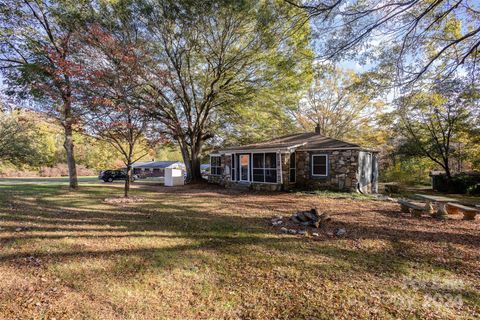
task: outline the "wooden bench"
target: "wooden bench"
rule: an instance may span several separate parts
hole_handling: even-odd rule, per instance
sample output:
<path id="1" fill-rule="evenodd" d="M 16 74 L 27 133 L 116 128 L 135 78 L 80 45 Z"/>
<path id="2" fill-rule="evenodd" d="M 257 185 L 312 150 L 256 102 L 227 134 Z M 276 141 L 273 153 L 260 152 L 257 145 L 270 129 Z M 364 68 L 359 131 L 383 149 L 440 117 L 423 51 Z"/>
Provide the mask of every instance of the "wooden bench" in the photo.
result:
<path id="1" fill-rule="evenodd" d="M 476 208 L 472 207 L 465 206 L 457 203 L 447 203 L 448 211 L 449 213 L 454 214 L 463 213 L 464 217 L 463 216 L 464 220 L 473 220 L 475 219 L 475 215 L 480 212 L 480 210 Z"/>
<path id="2" fill-rule="evenodd" d="M 401 207 L 401 211 L 405 213 L 412 213 L 412 215 L 416 217 L 420 217 L 425 210 L 425 207 L 405 200 L 399 200 L 398 203 L 399 203 Z"/>

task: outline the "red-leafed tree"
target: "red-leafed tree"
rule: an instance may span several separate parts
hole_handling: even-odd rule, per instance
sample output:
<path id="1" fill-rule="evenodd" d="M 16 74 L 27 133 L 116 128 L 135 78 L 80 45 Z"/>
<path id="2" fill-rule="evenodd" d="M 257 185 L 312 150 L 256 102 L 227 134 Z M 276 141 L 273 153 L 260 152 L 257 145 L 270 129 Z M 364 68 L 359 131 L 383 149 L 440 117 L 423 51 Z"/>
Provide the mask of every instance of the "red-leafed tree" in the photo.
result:
<path id="1" fill-rule="evenodd" d="M 75 84 L 76 78 L 81 72 L 81 66 L 72 60 L 72 46 L 75 40 L 75 22 L 88 3 L 84 1 L 54 0 L 39 1 L 27 0 L 0 0 L 0 69 L 6 78 L 10 88 L 9 92 L 16 93 L 18 97 L 27 98 L 36 102 L 34 107 L 46 112 L 57 119 L 64 129 L 64 145 L 69 172 L 70 188 L 74 189 L 78 187 L 74 149 L 73 132 L 78 119 L 79 111 L 76 98 Z"/>
<path id="2" fill-rule="evenodd" d="M 88 107 L 84 119 L 84 129 L 87 133 L 107 142 L 120 153 L 126 168 L 127 178 L 125 182 L 124 196 L 128 197 L 131 179 L 131 168 L 134 163 L 148 154 L 152 144 L 159 142 L 160 138 L 150 130 L 151 118 L 141 107 L 141 102 L 138 97 L 138 92 L 141 88 L 144 69 L 147 57 L 142 50 L 143 46 L 142 40 L 136 37 L 134 29 L 130 26 L 122 25 L 105 27 L 99 24 L 95 24 L 87 27 L 88 31 L 82 40 L 82 44 L 78 51 L 77 60 L 87 59 L 84 63 L 87 68 L 83 71 L 82 96 L 84 102 Z"/>

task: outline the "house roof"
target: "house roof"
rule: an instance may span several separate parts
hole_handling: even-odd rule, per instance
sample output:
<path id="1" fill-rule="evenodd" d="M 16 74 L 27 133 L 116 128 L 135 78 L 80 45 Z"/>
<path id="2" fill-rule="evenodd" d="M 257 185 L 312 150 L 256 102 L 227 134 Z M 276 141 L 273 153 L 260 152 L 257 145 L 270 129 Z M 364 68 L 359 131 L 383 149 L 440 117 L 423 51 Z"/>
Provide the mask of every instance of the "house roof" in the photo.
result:
<path id="1" fill-rule="evenodd" d="M 323 150 L 359 149 L 366 150 L 359 145 L 340 140 L 327 137 L 314 132 L 305 133 L 293 134 L 280 137 L 271 140 L 258 143 L 239 146 L 228 147 L 217 150 L 219 152 L 224 152 L 242 150 L 252 150 L 275 149 L 289 149 L 294 148 L 298 150 L 314 150 L 316 149 Z"/>
<path id="2" fill-rule="evenodd" d="M 136 168 L 166 168 L 172 165 L 177 164 L 183 165 L 183 163 L 178 161 L 151 161 L 149 162 L 138 162 L 136 163 L 131 167 Z"/>

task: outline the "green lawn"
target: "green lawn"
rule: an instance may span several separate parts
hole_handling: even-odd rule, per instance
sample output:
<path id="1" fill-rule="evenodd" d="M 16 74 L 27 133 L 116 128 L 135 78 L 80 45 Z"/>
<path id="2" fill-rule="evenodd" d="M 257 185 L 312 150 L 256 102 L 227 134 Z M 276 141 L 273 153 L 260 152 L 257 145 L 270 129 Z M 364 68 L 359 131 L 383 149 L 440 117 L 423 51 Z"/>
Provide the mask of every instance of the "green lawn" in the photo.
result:
<path id="1" fill-rule="evenodd" d="M 103 199 L 122 196 L 121 183 L 91 185 L 86 179 L 78 192 L 70 192 L 64 180 L 39 179 L 21 182 L 1 179 L 0 187 L 0 318 L 51 319 L 219 319 L 333 319 L 474 319 L 480 317 L 480 221 L 463 221 L 456 216 L 443 223 L 427 217 L 419 219 L 400 214 L 397 204 L 332 193 L 307 194 L 297 193 L 255 193 L 229 192 L 213 186 L 190 186 L 170 188 L 153 185 L 135 185 L 132 194 L 138 202 L 127 204 L 107 204 Z M 270 227 L 270 217 L 276 214 L 285 215 L 313 207 L 330 214 L 334 220 L 318 231 L 319 237 L 281 234 L 278 227 Z M 345 228 L 348 233 L 342 237 L 332 235 L 339 228 Z"/>
<path id="2" fill-rule="evenodd" d="M 25 178 L 0 178 L 0 185 L 22 185 L 26 184 L 45 185 L 53 185 L 57 186 L 64 185 L 68 185 L 69 181 L 68 177 L 43 178 L 41 177 L 31 177 Z M 97 176 L 84 176 L 78 177 L 79 185 L 86 184 L 95 184 L 100 182 Z"/>
<path id="3" fill-rule="evenodd" d="M 36 177 L 22 177 L 20 178 L 0 178 L 0 186 L 3 185 L 11 186 L 16 185 L 40 185 L 63 186 L 69 186 L 69 177 L 54 177 L 50 178 Z M 92 185 L 116 185 L 123 186 L 124 182 L 123 180 L 116 180 L 111 183 L 106 183 L 100 180 L 99 180 L 97 176 L 82 176 L 78 177 L 78 181 L 79 185 L 83 186 Z M 149 178 L 147 179 L 136 180 L 134 183 L 141 185 L 146 184 L 156 184 L 160 185 L 163 184 L 163 178 Z"/>

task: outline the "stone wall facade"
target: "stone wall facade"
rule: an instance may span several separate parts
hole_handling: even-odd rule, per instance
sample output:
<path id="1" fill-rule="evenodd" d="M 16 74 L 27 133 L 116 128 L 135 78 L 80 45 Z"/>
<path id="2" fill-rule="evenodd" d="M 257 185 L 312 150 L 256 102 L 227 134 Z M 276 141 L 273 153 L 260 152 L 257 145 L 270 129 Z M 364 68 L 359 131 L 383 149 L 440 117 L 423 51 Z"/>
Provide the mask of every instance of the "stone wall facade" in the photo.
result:
<path id="1" fill-rule="evenodd" d="M 222 176 L 217 175 L 213 175 L 209 174 L 208 177 L 208 182 L 211 183 L 215 184 L 224 185 L 224 180 Z"/>
<path id="2" fill-rule="evenodd" d="M 297 166 L 296 185 L 301 188 L 310 189 L 320 189 L 340 191 L 356 191 L 358 179 L 358 155 L 359 151 L 355 150 L 337 150 L 333 151 L 297 151 L 296 156 Z M 326 177 L 318 177 L 312 176 L 311 162 L 312 156 L 316 154 L 328 155 L 328 172 Z"/>

